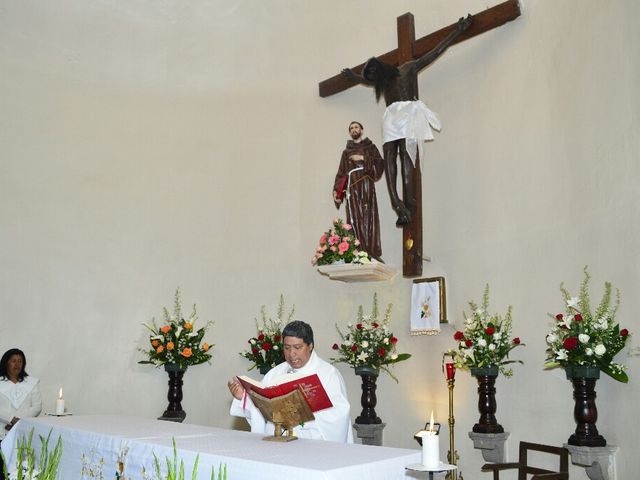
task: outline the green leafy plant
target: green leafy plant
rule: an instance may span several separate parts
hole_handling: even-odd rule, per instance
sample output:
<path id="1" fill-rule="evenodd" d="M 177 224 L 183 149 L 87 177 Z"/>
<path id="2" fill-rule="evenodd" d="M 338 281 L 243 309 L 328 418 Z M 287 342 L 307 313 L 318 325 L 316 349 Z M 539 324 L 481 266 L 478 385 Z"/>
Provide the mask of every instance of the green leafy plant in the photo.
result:
<path id="1" fill-rule="evenodd" d="M 17 439 L 16 452 L 16 471 L 9 476 L 6 460 L 3 455 L 3 463 L 4 477 L 19 480 L 55 480 L 57 477 L 57 473 L 62 452 L 62 440 L 60 436 L 53 450 L 49 453 L 49 444 L 51 433 L 51 429 L 46 437 L 39 435 L 41 443 L 40 458 L 36 459 L 35 449 L 31 446 L 34 433 L 34 429 L 32 429 L 27 438 L 23 435 Z"/>
<path id="2" fill-rule="evenodd" d="M 178 287 L 175 294 L 173 315 L 170 314 L 167 308 L 163 308 L 164 316 L 164 323 L 158 328 L 154 317 L 151 324 L 143 324 L 151 333 L 149 340 L 151 346 L 147 349 L 138 349 L 145 354 L 149 359 L 139 361 L 140 364 L 153 364 L 157 366 L 168 364 L 174 364 L 182 368 L 207 362 L 211 359 L 210 349 L 213 345 L 203 341 L 206 330 L 214 323 L 210 321 L 200 329 L 195 328 L 198 317 L 195 303 L 188 319 L 183 319 L 180 291 Z"/>
<path id="3" fill-rule="evenodd" d="M 510 377 L 513 373 L 512 369 L 505 366 L 514 363 L 523 363 L 522 361 L 509 359 L 509 352 L 519 346 L 524 346 L 519 337 L 511 339 L 512 325 L 512 309 L 510 305 L 505 316 L 489 313 L 489 285 L 487 284 L 484 291 L 481 306 L 473 301 L 468 302 L 471 309 L 471 317 L 463 312 L 465 319 L 464 330 L 454 332 L 454 340 L 458 342 L 458 348 L 447 352 L 453 358 L 456 368 L 468 370 L 472 368 L 482 368 L 492 366 L 497 366 L 502 374 Z"/>
<path id="4" fill-rule="evenodd" d="M 260 325 L 256 317 L 255 321 L 257 333 L 255 337 L 250 338 L 248 342 L 250 346 L 248 351 L 239 354 L 254 363 L 248 370 L 256 368 L 261 370 L 274 367 L 284 361 L 282 330 L 283 326 L 290 322 L 293 317 L 295 309 L 295 304 L 291 309 L 285 322 L 284 316 L 285 314 L 285 302 L 284 297 L 281 293 L 277 312 L 277 316 L 275 320 L 267 316 L 265 304 L 261 308 L 262 323 Z"/>
<path id="5" fill-rule="evenodd" d="M 596 367 L 616 380 L 627 384 L 628 380 L 625 366 L 613 361 L 614 357 L 623 349 L 630 334 L 626 328 L 620 329 L 615 319 L 620 303 L 620 292 L 616 288 L 616 301 L 612 302 L 612 284 L 605 281 L 603 297 L 595 310 L 592 314 L 589 295 L 589 286 L 590 276 L 586 265 L 578 297 L 572 297 L 562 282 L 560 288 L 565 304 L 565 312 L 549 316 L 554 320 L 551 332 L 546 336 L 547 350 L 546 368 L 565 367 L 575 365 Z"/>
<path id="6" fill-rule="evenodd" d="M 154 480 L 185 480 L 185 468 L 184 461 L 178 458 L 175 438 L 172 439 L 173 447 L 173 458 L 165 457 L 166 473 L 162 472 L 163 463 L 154 452 Z M 211 475 L 211 480 L 227 480 L 227 469 L 226 465 L 219 464 L 218 474 L 216 478 L 215 467 L 212 466 Z M 191 479 L 196 480 L 199 460 L 199 453 L 196 457 L 192 471 Z M 151 480 L 143 466 L 142 475 L 145 480 Z"/>
<path id="7" fill-rule="evenodd" d="M 338 356 L 331 359 L 333 363 L 346 363 L 353 367 L 367 366 L 376 369 L 385 370 L 397 383 L 397 379 L 386 366 L 406 360 L 412 356 L 407 353 L 397 354 L 397 339 L 390 330 L 389 326 L 392 304 L 388 305 L 382 320 L 378 320 L 379 314 L 377 299 L 377 294 L 374 294 L 371 314 L 365 315 L 361 304 L 358 309 L 357 322 L 354 326 L 350 322 L 347 326 L 347 332 L 343 333 L 336 323 L 336 328 L 341 340 L 340 344 L 334 344 L 332 348 L 338 352 Z"/>

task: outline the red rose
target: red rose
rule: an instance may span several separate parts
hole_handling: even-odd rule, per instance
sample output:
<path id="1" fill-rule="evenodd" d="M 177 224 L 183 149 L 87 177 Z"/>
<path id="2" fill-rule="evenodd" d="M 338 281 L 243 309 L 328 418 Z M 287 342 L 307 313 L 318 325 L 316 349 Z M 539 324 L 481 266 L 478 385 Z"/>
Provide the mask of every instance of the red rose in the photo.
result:
<path id="1" fill-rule="evenodd" d="M 466 341 L 465 339 L 465 344 L 467 347 L 471 347 L 473 345 L 473 341 L 471 339 L 467 339 Z"/>
<path id="2" fill-rule="evenodd" d="M 259 349 L 254 347 L 253 349 L 252 347 L 252 352 L 255 356 L 256 355 L 259 353 Z"/>
<path id="3" fill-rule="evenodd" d="M 332 347 L 332 349 L 336 350 L 340 349 L 339 348 L 338 344 L 334 343 Z"/>
<path id="4" fill-rule="evenodd" d="M 392 336 L 390 340 L 390 341 L 392 344 L 396 344 L 398 341 L 398 339 L 396 337 Z"/>
<path id="5" fill-rule="evenodd" d="M 275 335 L 274 338 L 274 342 L 280 342 L 281 338 L 281 336 L 279 335 Z"/>
<path id="6" fill-rule="evenodd" d="M 493 335 L 495 333 L 495 329 L 492 327 L 488 327 L 485 329 L 485 333 L 488 335 Z"/>
<path id="7" fill-rule="evenodd" d="M 624 337 L 628 336 L 629 332 L 628 333 L 628 329 L 625 328 L 625 329 L 620 330 L 619 335 L 620 333 L 620 336 Z"/>
<path id="8" fill-rule="evenodd" d="M 264 342 L 262 346 L 263 350 L 267 351 L 271 349 L 272 347 L 272 345 L 268 342 Z"/>
<path id="9" fill-rule="evenodd" d="M 351 351 L 353 352 L 357 351 L 357 347 L 358 348 L 356 345 L 352 345 L 351 347 Z"/>
<path id="10" fill-rule="evenodd" d="M 363 327 L 362 323 L 358 323 L 357 325 L 356 323 L 356 329 L 361 330 Z"/>
<path id="11" fill-rule="evenodd" d="M 453 337 L 455 341 L 461 341 L 464 337 L 464 333 L 461 331 L 456 331 Z"/>
<path id="12" fill-rule="evenodd" d="M 260 341 L 264 340 L 265 337 L 263 333 L 260 333 L 258 337 L 259 342 Z"/>
<path id="13" fill-rule="evenodd" d="M 515 337 L 513 340 L 513 342 L 515 345 L 519 345 L 521 342 L 520 338 L 519 337 Z"/>
<path id="14" fill-rule="evenodd" d="M 379 324 L 375 322 L 372 323 L 373 328 L 378 328 Z"/>
<path id="15" fill-rule="evenodd" d="M 569 337 L 565 339 L 563 343 L 563 347 L 567 350 L 572 350 L 576 348 L 578 343 L 578 339 L 575 337 Z"/>
<path id="16" fill-rule="evenodd" d="M 563 315 L 564 314 L 561 313 L 557 314 L 555 318 L 559 321 L 562 321 L 563 319 Z"/>
<path id="17" fill-rule="evenodd" d="M 575 321 L 579 322 L 583 320 L 583 319 L 582 315 L 578 313 L 574 317 Z"/>
<path id="18" fill-rule="evenodd" d="M 384 357 L 384 356 L 386 352 L 384 348 L 379 348 L 377 352 L 378 356 L 383 357 Z"/>

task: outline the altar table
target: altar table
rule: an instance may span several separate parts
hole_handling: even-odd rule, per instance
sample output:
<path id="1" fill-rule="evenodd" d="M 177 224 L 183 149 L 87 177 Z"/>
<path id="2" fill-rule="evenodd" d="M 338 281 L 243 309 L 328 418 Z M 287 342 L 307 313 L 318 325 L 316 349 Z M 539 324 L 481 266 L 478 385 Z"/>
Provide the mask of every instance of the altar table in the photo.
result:
<path id="1" fill-rule="evenodd" d="M 32 445 L 39 453 L 40 443 L 38 435 L 46 436 L 51 431 L 50 450 L 54 447 L 58 437 L 62 437 L 63 449 L 58 478 L 62 480 L 80 480 L 94 478 L 115 479 L 119 457 L 124 459 L 126 480 L 143 480 L 143 466 L 149 479 L 153 479 L 154 454 L 160 459 L 164 470 L 166 466 L 165 457 L 173 458 L 173 438 L 176 442 L 178 458 L 185 462 L 185 478 L 190 478 L 195 458 L 199 454 L 198 480 L 210 480 L 212 466 L 217 474 L 220 463 L 227 466 L 228 480 L 359 480 L 389 480 L 415 478 L 424 478 L 413 472 L 405 471 L 405 466 L 421 461 L 421 452 L 416 450 L 302 439 L 285 443 L 262 441 L 262 434 L 125 416 L 72 416 L 60 417 L 47 416 L 21 419 L 2 442 L 2 450 L 10 465 L 14 463 L 16 438 L 35 430 Z"/>

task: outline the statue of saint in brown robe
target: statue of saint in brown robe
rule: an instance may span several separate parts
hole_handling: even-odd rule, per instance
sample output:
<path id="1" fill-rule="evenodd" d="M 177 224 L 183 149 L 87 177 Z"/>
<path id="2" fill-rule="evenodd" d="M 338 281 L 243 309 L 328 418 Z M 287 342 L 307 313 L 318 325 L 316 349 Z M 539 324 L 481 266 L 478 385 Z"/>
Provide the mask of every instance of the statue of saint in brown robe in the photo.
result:
<path id="1" fill-rule="evenodd" d="M 339 167 L 335 179 L 333 193 L 334 201 L 337 209 L 346 199 L 347 222 L 354 227 L 355 234 L 361 244 L 361 248 L 369 253 L 373 258 L 380 259 L 382 254 L 378 208 L 375 187 L 375 182 L 379 180 L 384 172 L 384 161 L 377 148 L 370 139 L 362 137 L 363 126 L 358 122 L 352 122 L 349 126 L 349 132 L 352 139 L 348 141 L 345 149 L 342 154 Z"/>

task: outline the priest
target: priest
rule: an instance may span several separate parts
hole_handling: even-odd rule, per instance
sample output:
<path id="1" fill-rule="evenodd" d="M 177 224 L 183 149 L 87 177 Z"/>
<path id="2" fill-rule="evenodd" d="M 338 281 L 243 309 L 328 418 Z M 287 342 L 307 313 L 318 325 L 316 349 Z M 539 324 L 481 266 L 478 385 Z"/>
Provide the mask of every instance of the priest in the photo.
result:
<path id="1" fill-rule="evenodd" d="M 313 329 L 304 321 L 292 321 L 282 331 L 285 361 L 272 369 L 264 376 L 263 383 L 268 386 L 274 378 L 290 373 L 317 374 L 333 405 L 332 407 L 314 413 L 315 420 L 294 427 L 294 434 L 300 438 L 319 439 L 353 444 L 353 435 L 351 426 L 350 407 L 343 378 L 336 368 L 319 357 L 314 350 Z M 267 434 L 274 434 L 274 425 L 266 421 L 254 405 L 237 378 L 233 377 L 228 383 L 229 390 L 234 397 L 229 414 L 246 418 L 251 427 L 252 432 Z"/>

